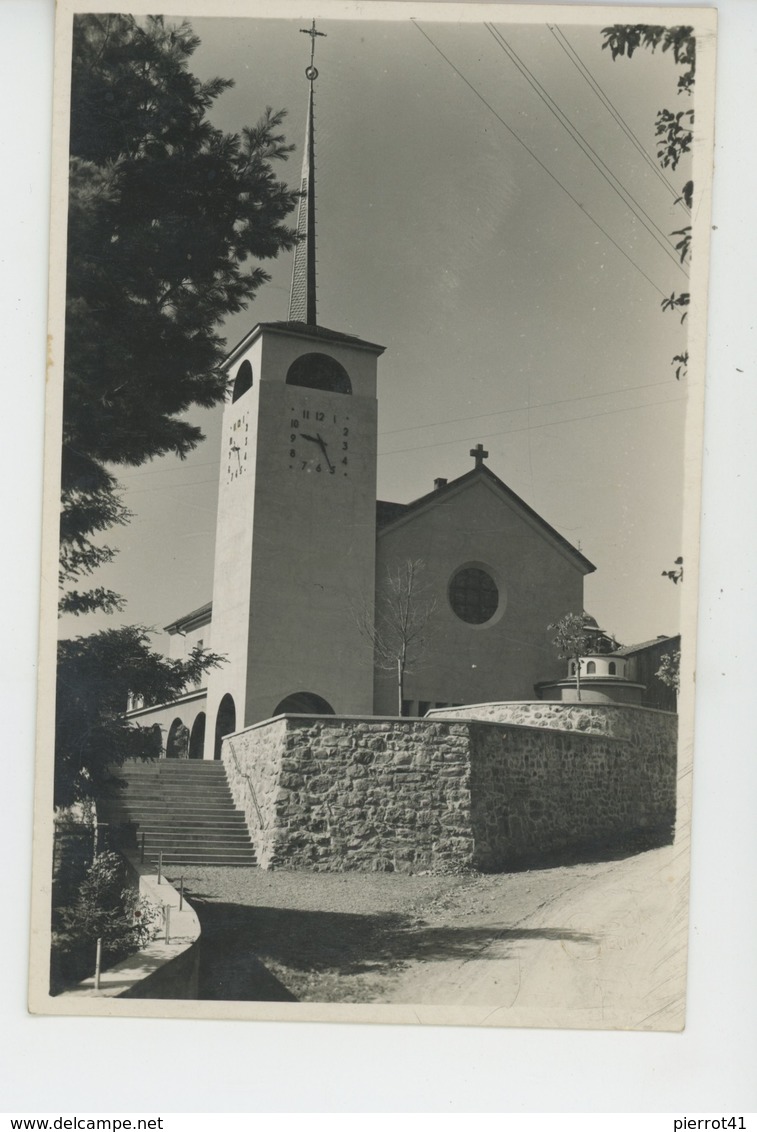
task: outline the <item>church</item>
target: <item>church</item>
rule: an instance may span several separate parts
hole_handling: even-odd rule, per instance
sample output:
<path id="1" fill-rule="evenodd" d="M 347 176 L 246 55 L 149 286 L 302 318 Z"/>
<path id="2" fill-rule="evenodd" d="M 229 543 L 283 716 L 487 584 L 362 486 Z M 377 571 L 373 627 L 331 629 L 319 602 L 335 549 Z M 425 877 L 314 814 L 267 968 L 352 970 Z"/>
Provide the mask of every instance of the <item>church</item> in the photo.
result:
<path id="1" fill-rule="evenodd" d="M 256 324 L 224 360 L 230 393 L 223 414 L 212 601 L 167 624 L 172 658 L 183 659 L 199 644 L 226 658 L 200 685 L 170 704 L 147 705 L 131 700 L 127 717 L 144 726 L 160 726 L 166 758 L 219 759 L 223 737 L 283 714 L 423 717 L 429 710 L 492 701 L 535 699 L 535 685 L 560 679 L 565 672 L 551 642 L 550 626 L 568 612 L 583 612 L 583 579 L 595 566 L 510 489 L 486 462 L 488 454 L 480 443 L 471 450 L 472 467 L 456 479 L 437 478 L 426 495 L 405 503 L 377 499 L 377 377 L 384 346 L 319 325 L 316 318 L 314 85 L 318 74 L 311 53 L 307 124 L 298 228 L 287 320 Z M 412 617 L 414 595 L 391 593 L 389 582 L 413 567 L 421 575 L 425 647 L 407 664 L 401 681 L 381 652 L 379 612 L 392 599 L 406 604 L 399 616 Z"/>

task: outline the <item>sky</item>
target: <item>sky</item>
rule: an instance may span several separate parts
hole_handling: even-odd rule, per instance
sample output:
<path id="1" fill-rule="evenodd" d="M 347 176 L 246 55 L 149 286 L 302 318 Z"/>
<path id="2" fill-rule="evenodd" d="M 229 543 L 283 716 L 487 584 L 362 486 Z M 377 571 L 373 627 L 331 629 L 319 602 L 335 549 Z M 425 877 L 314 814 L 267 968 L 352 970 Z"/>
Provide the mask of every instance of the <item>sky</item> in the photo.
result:
<path id="1" fill-rule="evenodd" d="M 680 554 L 686 385 L 675 380 L 671 357 L 686 348 L 686 327 L 660 309 L 661 296 L 687 289 L 686 277 L 580 148 L 483 23 L 391 21 L 321 20 L 316 50 L 316 183 L 319 324 L 386 345 L 379 367 L 379 498 L 408 501 L 431 490 L 435 476 L 454 478 L 473 466 L 468 450 L 479 441 L 487 447 L 489 467 L 597 566 L 585 589 L 585 607 L 624 644 L 679 630 L 678 591 L 662 574 Z M 495 25 L 505 42 L 640 207 L 660 240 L 688 221 L 675 197 L 689 174 L 681 167 L 663 184 L 608 112 L 560 42 L 567 42 L 651 156 L 658 108 L 685 109 L 689 103 L 676 90 L 677 69 L 671 57 L 642 51 L 613 63 L 597 27 L 571 23 L 568 11 L 556 34 L 545 23 Z M 64 636 L 126 622 L 161 627 L 211 598 L 221 411 L 193 413 L 208 439 L 184 462 L 172 457 L 117 472 L 133 521 L 108 537 L 121 553 L 96 579 L 128 598 L 122 617 L 62 620 Z M 298 183 L 305 121 L 309 40 L 298 32 L 305 21 L 215 18 L 191 20 L 202 41 L 190 65 L 200 79 L 218 74 L 236 81 L 213 108 L 214 123 L 233 132 L 256 120 L 266 105 L 287 109 L 286 135 L 298 147 L 279 175 Z M 272 278 L 248 310 L 224 326 L 229 348 L 258 322 L 286 318 L 292 257 L 285 255 L 267 266 Z"/>

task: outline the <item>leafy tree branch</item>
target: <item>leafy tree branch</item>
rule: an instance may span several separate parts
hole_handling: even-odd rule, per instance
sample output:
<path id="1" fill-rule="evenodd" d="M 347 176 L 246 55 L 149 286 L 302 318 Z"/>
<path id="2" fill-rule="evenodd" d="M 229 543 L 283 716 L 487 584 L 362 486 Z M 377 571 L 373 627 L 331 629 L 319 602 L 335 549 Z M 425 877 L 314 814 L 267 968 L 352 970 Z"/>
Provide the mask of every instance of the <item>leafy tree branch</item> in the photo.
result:
<path id="1" fill-rule="evenodd" d="M 678 92 L 689 96 L 693 93 L 696 70 L 696 39 L 691 26 L 629 25 L 616 24 L 603 29 L 603 49 L 610 48 L 613 60 L 624 56 L 630 59 L 638 48 L 643 48 L 652 51 L 672 52 L 675 63 L 682 69 L 677 81 Z M 691 151 L 694 135 L 694 110 L 690 108 L 676 112 L 663 107 L 658 113 L 655 125 L 655 135 L 657 139 L 657 156 L 661 165 L 676 170 L 684 156 Z M 690 261 L 692 229 L 689 224 L 671 234 L 678 239 L 674 246 L 682 264 Z M 690 299 L 688 291 L 662 300 L 663 312 L 688 307 Z M 687 374 L 688 352 L 684 350 L 673 358 L 676 380 L 680 380 Z M 692 206 L 694 186 L 692 180 L 687 180 L 676 203 L 681 202 L 690 210 Z M 680 321 L 685 320 L 685 309 Z"/>

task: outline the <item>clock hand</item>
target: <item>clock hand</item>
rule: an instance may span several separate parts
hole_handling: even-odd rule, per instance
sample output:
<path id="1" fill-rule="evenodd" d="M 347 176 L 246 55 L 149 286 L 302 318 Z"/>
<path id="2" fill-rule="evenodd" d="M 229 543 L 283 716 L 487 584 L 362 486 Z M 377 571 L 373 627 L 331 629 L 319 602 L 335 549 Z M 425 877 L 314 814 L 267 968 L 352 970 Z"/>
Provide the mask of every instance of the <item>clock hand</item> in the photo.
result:
<path id="1" fill-rule="evenodd" d="M 322 450 L 325 459 L 328 465 L 329 469 L 333 472 L 336 468 L 332 464 L 326 451 L 327 445 L 323 440 L 319 434 L 316 434 L 316 440 Z"/>
<path id="2" fill-rule="evenodd" d="M 320 441 L 315 437 L 308 434 L 300 433 L 300 436 L 305 439 L 314 443 L 320 443 Z"/>

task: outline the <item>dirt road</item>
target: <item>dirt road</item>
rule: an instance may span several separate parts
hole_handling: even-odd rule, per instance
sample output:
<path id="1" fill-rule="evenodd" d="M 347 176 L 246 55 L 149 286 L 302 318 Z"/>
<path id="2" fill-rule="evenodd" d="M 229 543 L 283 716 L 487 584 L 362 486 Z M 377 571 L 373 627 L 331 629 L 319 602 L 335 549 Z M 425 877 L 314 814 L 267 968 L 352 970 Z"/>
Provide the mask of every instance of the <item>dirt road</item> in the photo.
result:
<path id="1" fill-rule="evenodd" d="M 601 1027 L 621 1024 L 623 1028 L 682 1029 L 687 925 L 685 865 L 673 847 L 598 866 L 559 869 L 516 876 L 509 900 L 494 900 L 486 910 L 473 906 L 450 909 L 450 927 L 464 918 L 470 927 L 492 932 L 476 954 L 457 960 L 412 962 L 391 992 L 391 1001 L 427 1006 L 458 1005 L 481 1007 L 489 1024 Z M 519 912 L 508 914 L 510 902 Z"/>
<path id="2" fill-rule="evenodd" d="M 686 929 L 686 856 L 671 846 L 619 860 L 509 874 L 436 877 L 349 873 L 338 874 L 210 868 L 195 871 L 185 882 L 203 926 L 201 997 L 215 1000 L 411 1004 L 417 1020 L 487 1024 L 680 1029 L 683 1023 L 683 994 Z"/>

